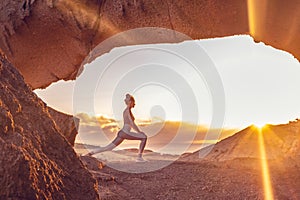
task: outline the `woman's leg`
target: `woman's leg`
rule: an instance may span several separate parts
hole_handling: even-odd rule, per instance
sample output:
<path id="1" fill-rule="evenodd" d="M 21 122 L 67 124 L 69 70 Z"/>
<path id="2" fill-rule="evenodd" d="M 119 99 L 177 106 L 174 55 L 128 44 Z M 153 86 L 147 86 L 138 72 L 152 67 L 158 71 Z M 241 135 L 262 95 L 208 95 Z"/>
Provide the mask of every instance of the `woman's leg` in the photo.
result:
<path id="1" fill-rule="evenodd" d="M 139 140 L 141 141 L 139 147 L 139 156 L 141 157 L 145 147 L 147 140 L 147 136 L 143 133 L 127 132 L 126 133 L 122 131 L 121 133 L 120 131 L 120 135 L 123 139 L 134 140 Z"/>
<path id="2" fill-rule="evenodd" d="M 101 147 L 98 149 L 89 153 L 88 155 L 91 155 L 107 151 L 111 151 L 112 150 L 123 142 L 124 138 L 120 137 L 120 131 L 117 136 L 111 143 L 104 147 Z"/>

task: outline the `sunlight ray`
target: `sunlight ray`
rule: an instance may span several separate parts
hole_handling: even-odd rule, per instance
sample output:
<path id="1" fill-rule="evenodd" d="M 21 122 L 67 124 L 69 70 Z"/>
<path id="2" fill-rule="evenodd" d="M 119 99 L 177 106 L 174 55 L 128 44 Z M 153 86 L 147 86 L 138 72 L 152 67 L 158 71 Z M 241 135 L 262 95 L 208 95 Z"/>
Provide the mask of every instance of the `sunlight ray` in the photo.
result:
<path id="1" fill-rule="evenodd" d="M 252 127 L 246 132 L 246 133 L 242 135 L 242 137 L 238 143 L 237 143 L 235 148 L 238 149 L 243 147 L 243 144 L 244 146 L 246 142 L 252 140 L 249 138 L 253 136 L 251 135 L 254 134 L 256 130 Z"/>
<path id="2" fill-rule="evenodd" d="M 108 19 L 101 19 L 101 26 L 99 28 L 102 33 L 103 29 L 106 29 L 113 34 L 115 34 L 121 32 L 121 30 L 116 26 Z M 122 37 L 124 37 L 125 34 L 121 34 L 123 35 L 119 35 Z"/>
<path id="3" fill-rule="evenodd" d="M 294 12 L 294 14 L 292 18 L 291 17 L 290 21 L 289 25 L 290 23 L 289 29 L 286 35 L 286 39 L 285 44 L 288 45 L 294 42 L 294 40 L 299 33 L 300 28 L 299 27 L 300 24 L 298 18 L 297 14 L 296 14 L 297 12 Z M 297 9 L 299 10 L 298 13 L 300 12 L 300 8 Z"/>
<path id="4" fill-rule="evenodd" d="M 78 2 L 70 1 L 72 0 L 68 0 L 64 1 L 58 1 L 56 5 L 57 8 L 62 12 L 68 16 L 72 16 L 76 22 L 76 23 L 80 25 L 81 27 L 90 26 L 90 28 L 94 28 L 98 26 L 98 22 L 99 18 L 98 10 L 88 6 L 83 3 L 76 1 Z"/>
<path id="5" fill-rule="evenodd" d="M 268 0 L 247 0 L 247 4 L 248 20 L 249 32 L 251 36 L 256 38 L 258 34 L 259 30 L 261 32 L 264 27 L 259 27 L 260 25 L 264 23 L 266 19 L 266 15 Z"/>
<path id="6" fill-rule="evenodd" d="M 268 132 L 269 136 L 269 138 L 276 138 L 276 139 L 281 141 L 281 142 L 285 143 L 286 142 L 275 133 L 278 131 L 282 134 L 285 135 L 291 134 L 291 133 L 284 129 L 276 130 L 274 130 L 268 126 L 263 129 Z M 296 192 L 293 187 L 290 187 L 288 191 L 291 197 L 291 199 L 297 199 L 296 195 L 295 197 Z M 287 166 L 283 163 L 282 163 L 283 161 L 279 159 L 280 160 L 276 160 L 276 166 L 278 167 L 285 168 L 285 170 L 289 170 L 285 167 Z M 268 130 L 265 130 L 266 129 Z"/>
<path id="7" fill-rule="evenodd" d="M 256 22 L 255 18 L 254 9 L 255 11 L 254 6 L 254 0 L 247 0 L 248 16 L 248 22 L 250 35 L 254 36 L 255 34 L 255 20 Z"/>
<path id="8" fill-rule="evenodd" d="M 266 154 L 264 138 L 263 133 L 263 128 L 258 128 L 257 131 L 258 131 L 259 149 L 261 159 L 262 177 L 263 181 L 264 191 L 265 200 L 271 200 L 275 199 L 273 197 L 272 185 L 271 183 L 269 169 L 268 164 L 268 160 Z"/>
<path id="9" fill-rule="evenodd" d="M 265 126 L 263 127 L 264 131 L 264 132 L 268 132 L 269 136 L 269 138 L 274 138 L 282 142 L 284 142 L 283 139 L 278 136 L 275 131 L 274 132 L 272 128 L 269 127 L 271 126 Z"/>
<path id="10" fill-rule="evenodd" d="M 85 26 L 89 26 L 89 28 L 98 29 L 99 32 L 108 32 L 111 33 L 107 35 L 111 35 L 119 33 L 123 30 L 120 29 L 111 22 L 107 17 L 103 16 L 100 17 L 97 9 L 94 9 L 80 2 L 75 2 L 68 0 L 64 1 L 57 4 L 57 8 L 62 12 L 68 15 L 72 14 L 75 19 L 80 26 L 85 27 Z M 121 34 L 123 35 L 119 35 L 125 40 L 130 40 L 125 34 Z M 131 42 L 133 41 L 128 41 Z"/>

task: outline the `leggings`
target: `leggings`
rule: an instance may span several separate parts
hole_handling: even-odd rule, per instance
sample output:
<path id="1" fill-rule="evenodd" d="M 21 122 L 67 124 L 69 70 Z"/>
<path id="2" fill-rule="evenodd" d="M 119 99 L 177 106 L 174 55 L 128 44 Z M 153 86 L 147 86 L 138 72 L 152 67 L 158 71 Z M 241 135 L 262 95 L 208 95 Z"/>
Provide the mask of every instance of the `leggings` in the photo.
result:
<path id="1" fill-rule="evenodd" d="M 133 140 L 140 140 L 139 152 L 140 154 L 143 153 L 146 144 L 147 138 L 147 136 L 143 133 L 139 133 L 131 132 L 125 133 L 124 131 L 120 130 L 117 135 L 117 137 L 111 142 L 116 146 L 117 146 L 121 144 L 124 140 L 124 139 Z"/>
<path id="2" fill-rule="evenodd" d="M 101 152 L 113 150 L 116 146 L 120 145 L 125 139 L 132 140 L 138 140 L 142 141 L 140 143 L 139 150 L 139 154 L 142 154 L 144 150 L 146 144 L 147 138 L 147 136 L 143 133 L 139 133 L 131 132 L 125 133 L 124 131 L 120 130 L 118 133 L 116 138 L 108 145 L 104 147 L 99 147 L 101 148 L 97 150 L 92 153 L 101 153 Z"/>

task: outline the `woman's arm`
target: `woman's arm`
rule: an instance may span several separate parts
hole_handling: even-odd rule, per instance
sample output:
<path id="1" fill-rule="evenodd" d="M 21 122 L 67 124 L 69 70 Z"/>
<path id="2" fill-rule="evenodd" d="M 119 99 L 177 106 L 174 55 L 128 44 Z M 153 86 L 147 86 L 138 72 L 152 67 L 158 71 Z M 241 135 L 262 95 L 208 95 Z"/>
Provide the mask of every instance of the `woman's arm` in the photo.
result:
<path id="1" fill-rule="evenodd" d="M 139 133 L 143 133 L 142 132 L 135 123 L 133 120 L 132 124 L 133 122 L 132 127 L 133 129 Z"/>
<path id="2" fill-rule="evenodd" d="M 129 109 L 127 112 L 127 116 L 129 120 L 131 127 L 136 131 L 140 133 L 143 131 L 140 131 L 140 130 L 136 124 L 132 119 L 131 114 L 130 116 Z"/>

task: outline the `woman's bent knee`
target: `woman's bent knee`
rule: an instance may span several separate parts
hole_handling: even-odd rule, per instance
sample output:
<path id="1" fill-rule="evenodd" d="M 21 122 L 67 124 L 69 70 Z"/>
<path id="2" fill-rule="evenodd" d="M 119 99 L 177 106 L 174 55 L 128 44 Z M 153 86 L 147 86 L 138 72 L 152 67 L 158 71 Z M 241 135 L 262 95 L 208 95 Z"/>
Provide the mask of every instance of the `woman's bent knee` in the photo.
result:
<path id="1" fill-rule="evenodd" d="M 142 131 L 143 139 L 147 139 L 147 135 L 143 132 Z"/>
<path id="2" fill-rule="evenodd" d="M 145 141 L 146 141 L 148 137 L 147 136 L 146 134 L 142 134 L 145 136 L 141 139 Z"/>
<path id="3" fill-rule="evenodd" d="M 125 133 L 121 130 L 120 130 L 117 135 L 119 138 L 123 138 Z"/>

